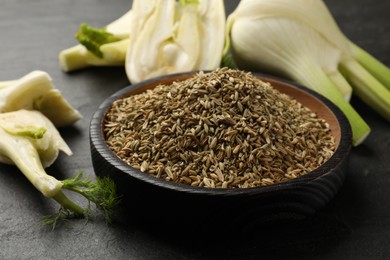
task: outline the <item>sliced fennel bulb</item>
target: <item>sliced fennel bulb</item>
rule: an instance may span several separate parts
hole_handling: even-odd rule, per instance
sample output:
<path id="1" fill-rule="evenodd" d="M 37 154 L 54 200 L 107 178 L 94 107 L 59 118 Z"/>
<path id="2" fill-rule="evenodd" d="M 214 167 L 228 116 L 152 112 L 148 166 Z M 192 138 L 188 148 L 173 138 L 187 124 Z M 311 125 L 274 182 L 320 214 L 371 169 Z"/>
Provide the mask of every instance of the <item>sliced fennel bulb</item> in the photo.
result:
<path id="1" fill-rule="evenodd" d="M 72 155 L 71 151 L 53 124 L 44 116 L 38 111 L 19 110 L 14 112 L 0 113 L 0 163 L 15 164 L 25 175 L 33 185 L 47 197 L 53 197 L 62 189 L 62 183 L 51 176 L 45 173 L 44 168 L 50 166 L 56 159 L 61 150 L 68 155 Z"/>
<path id="2" fill-rule="evenodd" d="M 82 118 L 81 113 L 69 103 L 58 89 L 56 89 L 51 77 L 47 72 L 35 70 L 16 80 L 6 81 L 0 82 L 0 113 L 15 111 L 22 109 L 31 110 L 38 110 L 51 120 L 56 127 L 63 127 L 71 125 Z"/>
<path id="3" fill-rule="evenodd" d="M 126 72 L 130 82 L 135 83 L 157 76 L 193 70 L 211 70 L 217 68 L 221 61 L 224 45 L 225 15 L 224 4 L 222 0 L 206 1 L 208 0 L 191 1 L 161 0 L 134 0 L 132 8 L 132 15 L 129 45 L 127 50 L 126 63 Z"/>
<path id="4" fill-rule="evenodd" d="M 384 116 L 390 119 L 390 92 L 386 89 L 390 76 L 390 72 L 387 67 L 352 43 L 343 35 L 324 3 L 320 0 L 299 0 L 295 1 L 281 0 L 242 0 L 235 11 L 228 17 L 226 35 L 227 42 L 225 52 L 230 48 L 235 62 L 240 69 L 260 70 L 278 74 L 289 78 L 316 91 L 325 96 L 337 105 L 344 112 L 352 126 L 354 145 L 361 144 L 370 132 L 370 128 L 348 102 L 353 92 Z M 371 74 L 367 71 L 376 71 L 380 69 L 381 73 Z"/>
<path id="5" fill-rule="evenodd" d="M 105 27 L 101 29 L 82 24 L 75 38 L 81 43 L 61 51 L 59 55 L 60 66 L 64 71 L 68 72 L 92 66 L 125 66 L 127 75 L 131 83 L 135 83 L 153 77 L 173 73 L 195 70 L 210 70 L 218 68 L 221 63 L 224 45 L 224 34 L 226 19 L 224 4 L 223 0 L 134 0 L 131 9 L 122 16 Z"/>
<path id="6" fill-rule="evenodd" d="M 81 173 L 71 179 L 59 180 L 47 173 L 45 169 L 53 164 L 61 151 L 68 155 L 72 155 L 72 151 L 63 139 L 53 123 L 39 111 L 34 111 L 21 109 L 16 111 L 10 112 L 0 113 L 0 163 L 13 164 L 19 169 L 34 187 L 46 197 L 54 199 L 61 207 L 58 213 L 45 218 L 44 222 L 48 224 L 53 224 L 53 229 L 58 220 L 74 216 L 81 217 L 89 217 L 91 213 L 90 203 L 94 203 L 102 212 L 107 221 L 110 222 L 112 217 L 114 207 L 118 204 L 119 198 L 116 196 L 115 185 L 109 178 L 101 179 L 97 178 L 96 182 L 86 179 L 82 179 Z M 88 200 L 88 204 L 87 208 L 83 208 L 70 199 L 65 195 L 64 190 L 75 192 L 83 196 Z"/>

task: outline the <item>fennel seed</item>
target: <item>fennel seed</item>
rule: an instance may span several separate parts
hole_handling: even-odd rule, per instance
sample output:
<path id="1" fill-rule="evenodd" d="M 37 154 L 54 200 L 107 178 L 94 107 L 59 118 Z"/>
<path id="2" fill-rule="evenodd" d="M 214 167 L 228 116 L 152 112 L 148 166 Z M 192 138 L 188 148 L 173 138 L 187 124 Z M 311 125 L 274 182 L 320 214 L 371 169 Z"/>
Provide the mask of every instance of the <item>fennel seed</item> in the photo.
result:
<path id="1" fill-rule="evenodd" d="M 155 177 L 188 185 L 210 188 L 247 188 L 274 184 L 301 176 L 317 168 L 331 157 L 335 148 L 335 143 L 327 123 L 310 110 L 295 100 L 275 89 L 269 84 L 244 71 L 222 68 L 208 73 L 200 72 L 188 79 L 167 85 L 160 85 L 151 90 L 115 101 L 105 117 L 104 131 L 107 144 L 118 157 L 131 166 Z"/>

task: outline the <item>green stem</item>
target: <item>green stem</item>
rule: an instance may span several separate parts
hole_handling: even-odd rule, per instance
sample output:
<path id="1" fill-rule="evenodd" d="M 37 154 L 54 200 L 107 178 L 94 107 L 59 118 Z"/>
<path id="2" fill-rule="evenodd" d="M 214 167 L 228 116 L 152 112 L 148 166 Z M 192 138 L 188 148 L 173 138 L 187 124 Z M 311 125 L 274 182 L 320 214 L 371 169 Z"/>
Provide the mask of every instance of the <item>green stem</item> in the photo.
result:
<path id="1" fill-rule="evenodd" d="M 345 75 L 348 81 L 350 81 L 354 88 L 354 93 L 368 105 L 376 111 L 386 119 L 390 121 L 390 91 L 361 65 L 353 59 L 344 59 L 340 64 L 340 68 L 341 72 Z"/>
<path id="2" fill-rule="evenodd" d="M 86 189 L 87 190 L 83 190 L 81 189 L 76 187 L 68 186 L 64 185 L 66 186 L 63 186 L 63 189 L 65 189 L 79 194 L 89 201 L 94 203 L 96 202 L 92 200 L 94 199 L 90 197 L 92 196 L 88 196 L 88 190 Z"/>
<path id="3" fill-rule="evenodd" d="M 75 214 L 79 216 L 83 216 L 84 214 L 84 209 L 79 206 L 65 196 L 65 194 L 61 191 L 60 191 L 53 197 L 51 197 L 55 200 L 63 207 L 66 209 L 68 209 L 75 213 Z"/>
<path id="4" fill-rule="evenodd" d="M 342 94 L 345 100 L 349 102 L 351 98 L 352 94 L 352 88 L 351 86 L 341 73 L 339 71 L 335 71 L 331 73 L 329 73 L 327 74 L 329 78 L 339 90 Z"/>
<path id="5" fill-rule="evenodd" d="M 390 90 L 390 68 L 388 67 L 370 54 L 355 44 L 351 42 L 350 41 L 350 45 L 355 59 L 370 73 L 380 82 L 388 89 Z"/>
<path id="6" fill-rule="evenodd" d="M 303 63 L 299 66 L 294 67 L 293 73 L 290 75 L 293 79 L 310 88 L 329 99 L 333 103 L 340 108 L 347 118 L 350 124 L 352 129 L 353 145 L 356 146 L 362 143 L 370 133 L 371 129 L 360 115 L 356 111 L 351 105 L 350 103 L 346 101 L 336 85 L 334 84 L 322 70 L 322 69 L 317 67 L 313 67 L 312 64 Z"/>

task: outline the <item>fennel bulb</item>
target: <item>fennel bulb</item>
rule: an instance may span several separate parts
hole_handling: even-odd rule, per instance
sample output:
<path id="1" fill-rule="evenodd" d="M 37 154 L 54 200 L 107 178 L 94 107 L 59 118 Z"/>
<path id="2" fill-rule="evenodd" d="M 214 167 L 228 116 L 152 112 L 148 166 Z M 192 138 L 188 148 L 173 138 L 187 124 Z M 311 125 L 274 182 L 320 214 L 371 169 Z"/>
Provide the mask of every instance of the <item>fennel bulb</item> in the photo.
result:
<path id="1" fill-rule="evenodd" d="M 0 113 L 0 163 L 12 164 L 16 165 L 19 169 L 37 190 L 41 192 L 45 197 L 51 198 L 58 202 L 61 206 L 60 210 L 57 214 L 45 218 L 45 223 L 52 224 L 54 228 L 57 221 L 74 215 L 79 217 L 83 216 L 88 217 L 90 213 L 89 205 L 85 210 L 67 197 L 62 191 L 66 189 L 72 191 L 79 193 L 89 201 L 95 203 L 104 213 L 107 221 L 110 221 L 113 208 L 117 205 L 118 200 L 115 193 L 115 185 L 111 180 L 107 179 L 102 180 L 98 179 L 96 183 L 86 179 L 81 179 L 81 173 L 74 178 L 60 181 L 45 172 L 45 169 L 54 163 L 61 151 L 68 155 L 72 155 L 72 151 L 64 141 L 51 121 L 38 111 L 33 111 L 21 109 L 17 111 L 4 113 Z"/>
<path id="2" fill-rule="evenodd" d="M 390 70 L 376 59 L 358 47 L 346 38 L 337 25 L 323 1 L 319 0 L 299 0 L 295 1 L 281 0 L 242 0 L 235 10 L 228 18 L 227 23 L 225 53 L 230 49 L 234 60 L 238 68 L 259 71 L 259 70 L 277 74 L 291 79 L 322 94 L 338 106 L 345 114 L 349 120 L 353 133 L 353 144 L 357 145 L 364 141 L 370 132 L 370 128 L 349 103 L 351 93 L 355 94 L 390 121 L 390 95 L 389 88 Z"/>
<path id="3" fill-rule="evenodd" d="M 218 68 L 221 62 L 224 44 L 224 39 L 225 21 L 226 19 L 223 0 L 212 0 L 214 1 L 202 0 L 181 1 L 171 0 L 134 0 L 132 10 L 130 36 L 125 65 L 127 75 L 131 83 L 136 83 L 143 80 L 162 75 L 193 70 L 210 70 Z"/>

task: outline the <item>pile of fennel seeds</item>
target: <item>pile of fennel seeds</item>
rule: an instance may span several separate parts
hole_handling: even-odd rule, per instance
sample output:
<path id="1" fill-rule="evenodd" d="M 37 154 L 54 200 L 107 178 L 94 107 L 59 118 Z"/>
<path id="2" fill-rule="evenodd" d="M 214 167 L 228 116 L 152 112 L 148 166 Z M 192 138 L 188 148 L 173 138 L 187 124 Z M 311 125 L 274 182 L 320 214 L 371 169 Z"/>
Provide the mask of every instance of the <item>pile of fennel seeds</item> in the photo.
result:
<path id="1" fill-rule="evenodd" d="M 244 71 L 222 68 L 208 73 L 200 72 L 190 79 L 168 85 L 160 85 L 151 90 L 115 101 L 106 115 L 104 129 L 106 141 L 111 150 L 126 163 L 143 172 L 165 180 L 194 186 L 214 188 L 246 188 L 273 184 L 301 176 L 317 168 L 332 156 L 335 146 L 334 139 L 327 123 L 310 110 L 290 97 L 279 92 L 270 85 Z"/>

